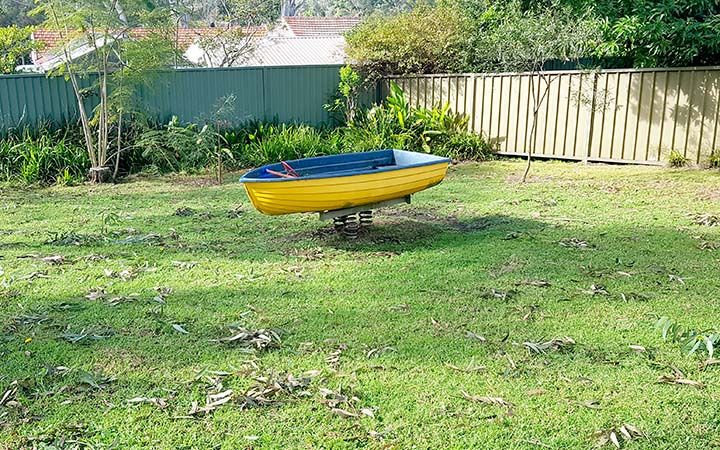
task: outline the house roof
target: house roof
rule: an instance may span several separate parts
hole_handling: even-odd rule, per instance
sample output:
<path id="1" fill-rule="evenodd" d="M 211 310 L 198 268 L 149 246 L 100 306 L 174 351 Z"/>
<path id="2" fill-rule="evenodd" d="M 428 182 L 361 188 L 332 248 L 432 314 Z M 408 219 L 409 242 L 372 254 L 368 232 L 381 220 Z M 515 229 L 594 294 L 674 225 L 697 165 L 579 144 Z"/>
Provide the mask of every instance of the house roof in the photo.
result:
<path id="1" fill-rule="evenodd" d="M 60 47 L 62 43 L 62 36 L 60 31 L 45 29 L 36 29 L 32 34 L 32 38 L 42 44 L 42 50 L 36 52 L 34 59 L 35 64 L 41 64 L 54 58 L 60 54 Z M 227 30 L 227 28 L 217 27 L 205 27 L 201 28 L 179 28 L 175 31 L 177 35 L 178 44 L 181 49 L 185 50 L 192 44 L 202 37 L 206 37 L 221 33 Z M 248 27 L 235 27 L 243 30 L 244 33 L 254 38 L 260 38 L 264 36 L 268 30 L 266 26 L 250 26 Z M 144 28 L 134 28 L 129 31 L 130 36 L 137 39 L 149 36 L 158 30 Z"/>
<path id="2" fill-rule="evenodd" d="M 342 64 L 345 59 L 345 41 L 343 35 L 361 22 L 361 17 L 293 17 L 281 17 L 279 25 L 270 32 L 270 26 L 238 27 L 256 42 L 256 48 L 242 65 L 297 65 Z M 64 56 L 61 48 L 62 40 L 60 31 L 45 29 L 36 29 L 32 34 L 33 39 L 43 44 L 42 49 L 33 53 L 33 66 L 23 66 L 24 70 L 41 71 L 48 71 L 64 63 Z M 176 30 L 179 47 L 194 64 L 202 63 L 204 52 L 200 47 L 199 39 L 227 31 L 226 27 L 206 27 L 202 28 L 180 28 Z M 86 37 L 79 37 L 71 46 L 71 59 L 81 57 L 93 51 L 94 45 L 85 41 Z M 133 28 L 128 33 L 131 38 L 140 38 L 148 36 L 157 30 L 145 28 Z M 104 40 L 100 38 L 95 43 L 99 43 Z"/>
<path id="3" fill-rule="evenodd" d="M 344 51 L 345 41 L 342 37 L 291 37 L 287 38 L 280 37 L 261 41 L 258 46 L 249 56 L 243 65 L 250 66 L 322 65 L 331 64 L 343 64 L 346 56 Z"/>
<path id="4" fill-rule="evenodd" d="M 339 37 L 360 23 L 361 17 L 308 17 L 294 16 L 290 17 L 286 16 L 281 19 L 293 35 L 299 37 Z"/>

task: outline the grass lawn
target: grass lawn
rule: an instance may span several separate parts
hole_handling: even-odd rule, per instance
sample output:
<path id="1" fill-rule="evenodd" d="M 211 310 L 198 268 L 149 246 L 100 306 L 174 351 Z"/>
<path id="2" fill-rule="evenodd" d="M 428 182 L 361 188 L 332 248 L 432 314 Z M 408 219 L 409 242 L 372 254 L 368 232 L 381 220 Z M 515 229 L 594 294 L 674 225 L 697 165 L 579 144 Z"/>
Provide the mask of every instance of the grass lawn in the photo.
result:
<path id="1" fill-rule="evenodd" d="M 680 343 L 664 340 L 654 324 L 664 315 L 686 328 L 720 329 L 720 248 L 720 226 L 696 223 L 693 214 L 720 215 L 720 175 L 715 172 L 537 162 L 527 185 L 518 182 L 524 164 L 517 160 L 453 166 L 445 183 L 415 196 L 413 204 L 377 212 L 374 227 L 353 243 L 338 237 L 314 215 L 267 217 L 254 211 L 235 175 L 218 187 L 197 176 L 142 179 L 115 185 L 0 190 L 0 448 L 52 447 L 133 448 L 590 448 L 600 440 L 594 433 L 615 431 L 622 448 L 706 449 L 720 446 L 720 364 L 704 365 L 706 350 L 689 356 Z M 643 435 L 624 440 L 620 427 L 632 424 Z"/>

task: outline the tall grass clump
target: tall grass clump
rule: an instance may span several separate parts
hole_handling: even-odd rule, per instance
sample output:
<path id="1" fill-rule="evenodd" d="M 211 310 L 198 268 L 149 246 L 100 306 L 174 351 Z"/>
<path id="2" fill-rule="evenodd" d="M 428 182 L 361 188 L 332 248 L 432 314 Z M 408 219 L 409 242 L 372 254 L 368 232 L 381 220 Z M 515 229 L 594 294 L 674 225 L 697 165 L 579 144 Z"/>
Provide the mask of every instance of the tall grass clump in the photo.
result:
<path id="1" fill-rule="evenodd" d="M 87 153 L 81 143 L 73 139 L 72 133 L 68 130 L 50 131 L 42 128 L 36 131 L 24 130 L 17 134 L 7 136 L 0 140 L 0 180 L 7 182 L 21 182 L 27 184 L 69 184 L 80 182 L 86 178 L 90 163 Z"/>
<path id="2" fill-rule="evenodd" d="M 257 132 L 249 134 L 249 143 L 244 148 L 242 159 L 247 164 L 256 166 L 279 161 L 304 158 L 339 153 L 338 135 L 306 125 L 288 125 L 284 124 L 278 125 L 271 124 L 262 126 Z"/>

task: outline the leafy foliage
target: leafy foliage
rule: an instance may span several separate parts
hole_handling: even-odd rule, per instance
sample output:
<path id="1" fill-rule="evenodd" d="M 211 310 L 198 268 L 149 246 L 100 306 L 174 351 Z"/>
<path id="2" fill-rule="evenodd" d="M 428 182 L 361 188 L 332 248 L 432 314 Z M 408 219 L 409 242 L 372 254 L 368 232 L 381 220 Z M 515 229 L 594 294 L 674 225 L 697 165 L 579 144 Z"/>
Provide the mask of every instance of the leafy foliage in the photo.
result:
<path id="1" fill-rule="evenodd" d="M 212 130 L 207 126 L 202 127 L 192 124 L 185 126 L 179 123 L 178 117 L 173 117 L 169 123 L 163 128 L 155 130 L 151 129 L 140 135 L 134 146 L 142 151 L 142 157 L 162 172 L 169 172 L 201 168 L 209 164 L 212 150 L 215 142 Z"/>
<path id="2" fill-rule="evenodd" d="M 31 52 L 40 48 L 39 44 L 31 39 L 32 27 L 19 27 L 13 24 L 12 26 L 0 28 L 0 73 L 10 73 L 14 72 L 17 65 L 28 62 L 28 59 Z"/>
<path id="3" fill-rule="evenodd" d="M 491 1 L 479 0 L 444 0 L 433 6 L 426 6 L 393 16 L 377 16 L 359 26 L 348 38 L 349 54 L 358 62 L 376 72 L 387 73 L 411 73 L 534 70 L 531 66 L 537 61 L 588 61 L 592 64 L 608 63 L 636 67 L 663 67 L 717 64 L 720 59 L 720 3 L 704 0 L 602 0 L 595 2 L 583 0 L 547 0 L 531 2 L 526 0 Z"/>
<path id="4" fill-rule="evenodd" d="M 603 39 L 597 50 L 597 55 L 628 58 L 634 67 L 657 67 L 717 64 L 720 57 L 720 3 L 703 0 L 660 0 L 658 1 L 638 1 L 628 2 L 628 7 L 616 11 L 619 15 L 603 21 Z"/>
<path id="5" fill-rule="evenodd" d="M 720 331 L 712 329 L 702 330 L 686 328 L 664 315 L 656 323 L 656 328 L 661 331 L 663 339 L 668 341 L 680 343 L 682 347 L 689 355 L 694 353 L 700 349 L 706 350 L 709 358 L 713 357 L 715 347 L 720 343 Z"/>
<path id="6" fill-rule="evenodd" d="M 7 181 L 20 181 L 26 184 L 47 183 L 70 184 L 83 180 L 89 164 L 89 160 L 83 147 L 69 130 L 52 132 L 42 129 L 33 133 L 28 129 L 17 135 L 11 135 L 0 141 L 0 180 Z"/>
<path id="7" fill-rule="evenodd" d="M 720 150 L 716 149 L 713 149 L 709 157 L 709 167 L 712 168 L 720 168 Z"/>
<path id="8" fill-rule="evenodd" d="M 336 119 L 341 119 L 345 125 L 354 123 L 356 112 L 358 91 L 362 84 L 362 79 L 360 74 L 350 65 L 346 65 L 341 68 L 339 72 L 340 81 L 339 81 L 337 93 L 331 102 L 325 105 L 325 109 L 336 116 Z"/>
<path id="9" fill-rule="evenodd" d="M 428 152 L 460 159 L 487 159 L 493 151 L 482 137 L 468 133 L 468 117 L 451 111 L 449 105 L 430 109 L 411 107 L 402 89 L 395 83 L 391 81 L 389 94 L 384 104 L 372 107 L 356 120 L 355 124 L 344 130 L 343 138 L 343 146 L 348 150 L 358 151 L 382 148 L 394 148 Z"/>
<path id="10" fill-rule="evenodd" d="M 668 160 L 669 165 L 672 167 L 678 168 L 687 166 L 690 160 L 683 155 L 683 154 L 676 150 L 672 150 L 669 155 Z"/>
<path id="11" fill-rule="evenodd" d="M 426 73 L 462 70 L 460 55 L 465 43 L 464 35 L 465 19 L 456 8 L 420 6 L 411 11 L 392 16 L 371 16 L 347 35 L 348 46 L 347 51 L 350 59 L 360 62 L 370 74 L 407 73 L 411 72 Z"/>
<path id="12" fill-rule="evenodd" d="M 330 140 L 322 131 L 306 125 L 284 125 L 268 125 L 261 130 L 262 137 L 256 134 L 250 134 L 250 144 L 246 147 L 242 158 L 251 165 L 259 165 L 274 161 L 294 159 L 337 153 L 337 148 L 331 136 Z"/>

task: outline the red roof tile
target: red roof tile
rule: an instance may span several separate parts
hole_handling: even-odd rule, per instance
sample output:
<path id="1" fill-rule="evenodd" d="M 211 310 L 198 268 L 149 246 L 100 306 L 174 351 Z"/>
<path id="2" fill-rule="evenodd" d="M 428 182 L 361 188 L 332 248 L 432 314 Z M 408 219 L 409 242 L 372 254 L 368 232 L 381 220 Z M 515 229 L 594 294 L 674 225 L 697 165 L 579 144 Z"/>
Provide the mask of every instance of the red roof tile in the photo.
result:
<path id="1" fill-rule="evenodd" d="M 303 17 L 295 16 L 289 17 L 285 16 L 283 20 L 294 35 L 300 37 L 324 37 L 341 36 L 361 22 L 361 17 Z"/>

